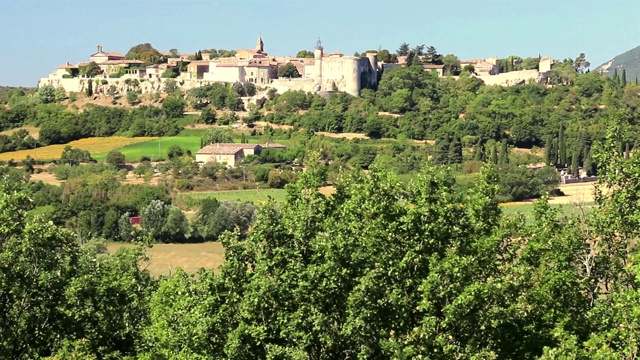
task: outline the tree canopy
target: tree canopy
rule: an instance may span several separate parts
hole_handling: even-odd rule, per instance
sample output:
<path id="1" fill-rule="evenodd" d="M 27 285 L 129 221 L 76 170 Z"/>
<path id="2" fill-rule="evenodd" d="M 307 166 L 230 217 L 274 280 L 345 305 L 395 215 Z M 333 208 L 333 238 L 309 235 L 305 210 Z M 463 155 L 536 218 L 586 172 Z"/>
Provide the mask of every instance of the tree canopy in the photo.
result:
<path id="1" fill-rule="evenodd" d="M 146 64 L 151 64 L 163 62 L 164 58 L 160 52 L 154 48 L 150 43 L 144 43 L 133 46 L 127 53 L 126 56 L 127 59 L 138 60 L 142 61 Z"/>
<path id="2" fill-rule="evenodd" d="M 278 68 L 278 77 L 285 78 L 297 78 L 301 77 L 301 76 L 296 67 L 292 63 L 288 63 L 284 65 L 283 65 Z"/>

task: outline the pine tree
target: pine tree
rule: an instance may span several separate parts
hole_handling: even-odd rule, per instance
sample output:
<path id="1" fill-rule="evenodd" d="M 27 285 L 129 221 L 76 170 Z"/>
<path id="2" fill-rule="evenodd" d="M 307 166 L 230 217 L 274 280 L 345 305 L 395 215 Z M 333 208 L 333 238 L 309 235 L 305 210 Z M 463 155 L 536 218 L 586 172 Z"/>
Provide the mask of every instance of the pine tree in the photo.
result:
<path id="1" fill-rule="evenodd" d="M 482 140 L 479 138 L 474 150 L 474 160 L 477 161 L 484 161 L 483 148 L 482 144 Z"/>
<path id="2" fill-rule="evenodd" d="M 454 137 L 453 141 L 449 144 L 448 159 L 448 163 L 451 164 L 460 164 L 463 162 L 462 149 L 462 145 L 459 137 Z"/>
<path id="3" fill-rule="evenodd" d="M 560 127 L 558 141 L 558 163 L 563 166 L 566 166 L 567 161 L 565 132 L 564 126 L 561 122 Z"/>
<path id="4" fill-rule="evenodd" d="M 627 85 L 626 70 L 627 69 L 623 69 L 622 74 L 621 80 L 621 84 L 622 86 L 626 86 Z"/>

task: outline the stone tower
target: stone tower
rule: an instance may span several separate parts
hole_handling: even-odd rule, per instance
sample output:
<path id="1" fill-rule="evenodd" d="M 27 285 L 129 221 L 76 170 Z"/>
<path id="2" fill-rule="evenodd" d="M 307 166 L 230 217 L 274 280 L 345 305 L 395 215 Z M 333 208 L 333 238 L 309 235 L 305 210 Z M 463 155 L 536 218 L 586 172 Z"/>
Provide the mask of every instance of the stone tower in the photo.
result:
<path id="1" fill-rule="evenodd" d="M 264 44 L 262 40 L 261 36 L 259 36 L 256 43 L 256 50 L 261 51 L 261 52 L 264 51 Z"/>
<path id="2" fill-rule="evenodd" d="M 315 62 L 315 85 L 314 87 L 316 91 L 320 91 L 322 88 L 322 65 L 323 51 L 323 47 L 319 38 L 315 48 L 314 54 Z"/>

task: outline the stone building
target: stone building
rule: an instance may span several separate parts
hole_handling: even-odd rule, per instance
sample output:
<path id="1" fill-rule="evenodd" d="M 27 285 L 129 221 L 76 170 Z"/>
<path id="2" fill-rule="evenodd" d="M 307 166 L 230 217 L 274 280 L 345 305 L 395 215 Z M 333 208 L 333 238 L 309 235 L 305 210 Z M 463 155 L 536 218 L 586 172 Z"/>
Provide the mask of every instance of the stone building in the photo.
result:
<path id="1" fill-rule="evenodd" d="M 209 71 L 203 75 L 203 79 L 214 82 L 252 82 L 259 86 L 272 87 L 279 91 L 300 90 L 312 92 L 317 91 L 342 91 L 358 96 L 361 88 L 373 88 L 377 86 L 379 71 L 376 53 L 367 54 L 366 58 L 347 56 L 336 52 L 324 55 L 324 49 L 319 40 L 316 46 L 313 59 L 289 57 L 280 57 L 270 56 L 264 49 L 264 44 L 261 37 L 258 37 L 255 49 L 238 49 L 234 58 L 224 58 L 212 59 L 209 64 Z M 277 74 L 278 68 L 289 63 L 293 64 L 301 76 L 300 78 L 278 78 Z"/>
<path id="2" fill-rule="evenodd" d="M 242 159 L 247 156 L 254 155 L 259 155 L 263 149 L 286 149 L 285 145 L 275 143 L 257 144 L 222 143 L 216 143 L 205 146 L 196 153 L 196 162 L 203 164 L 209 162 L 216 162 L 221 164 L 225 164 L 229 167 L 237 167 Z"/>

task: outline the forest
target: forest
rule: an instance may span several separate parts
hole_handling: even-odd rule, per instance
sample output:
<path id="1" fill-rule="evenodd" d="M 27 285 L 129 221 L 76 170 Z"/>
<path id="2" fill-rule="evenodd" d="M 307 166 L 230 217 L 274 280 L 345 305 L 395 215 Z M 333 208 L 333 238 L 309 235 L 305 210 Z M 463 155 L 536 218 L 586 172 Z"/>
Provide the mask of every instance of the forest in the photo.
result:
<path id="1" fill-rule="evenodd" d="M 615 122 L 594 155 L 600 171 L 595 210 L 563 217 L 542 198 L 536 204 L 533 222 L 527 223 L 521 215 L 504 216 L 496 201 L 498 173 L 490 162 L 469 192 L 454 192 L 455 180 L 448 167 L 426 165 L 410 184 L 401 184 L 394 173 L 374 165 L 367 172 L 349 171 L 336 181 L 336 192 L 328 197 L 316 191 L 326 180 L 326 169 L 317 155 L 308 155 L 309 169 L 288 187 L 286 202 L 261 205 L 251 229 L 246 235 L 237 230 L 222 234 L 226 262 L 218 269 L 203 269 L 193 275 L 178 270 L 162 278 L 151 278 L 144 265 L 153 234 L 134 234 L 138 246 L 108 253 L 103 242 L 93 240 L 80 245 L 77 234 L 27 212 L 34 204 L 19 179 L 2 178 L 0 200 L 0 353 L 6 358 L 89 359 L 324 359 L 347 358 L 374 359 L 458 358 L 507 359 L 629 359 L 638 353 L 638 239 L 640 157 L 635 153 L 628 157 L 619 151 L 622 123 Z"/>

